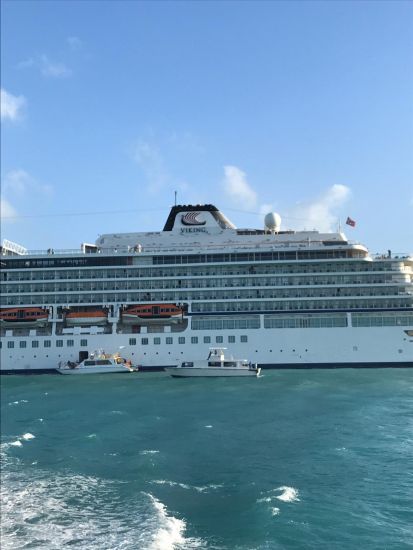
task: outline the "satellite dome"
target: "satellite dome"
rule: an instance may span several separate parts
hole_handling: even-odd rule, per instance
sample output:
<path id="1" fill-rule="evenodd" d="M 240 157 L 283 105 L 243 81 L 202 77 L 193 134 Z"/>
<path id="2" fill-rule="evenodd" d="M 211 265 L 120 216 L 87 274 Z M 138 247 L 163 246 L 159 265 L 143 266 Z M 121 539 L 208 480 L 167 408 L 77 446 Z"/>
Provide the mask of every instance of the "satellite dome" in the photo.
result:
<path id="1" fill-rule="evenodd" d="M 275 232 L 279 232 L 281 225 L 281 218 L 279 214 L 274 212 L 273 212 L 266 214 L 266 215 L 264 219 L 265 228 Z"/>

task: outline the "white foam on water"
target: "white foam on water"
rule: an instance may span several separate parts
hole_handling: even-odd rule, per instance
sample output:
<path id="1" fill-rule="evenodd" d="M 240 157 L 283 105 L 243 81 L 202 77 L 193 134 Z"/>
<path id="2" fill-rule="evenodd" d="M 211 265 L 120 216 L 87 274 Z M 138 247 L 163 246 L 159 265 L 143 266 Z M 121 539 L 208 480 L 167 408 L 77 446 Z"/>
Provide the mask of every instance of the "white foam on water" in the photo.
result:
<path id="1" fill-rule="evenodd" d="M 43 418 L 39 418 L 38 420 L 39 422 L 43 422 L 45 420 Z"/>
<path id="2" fill-rule="evenodd" d="M 150 483 L 161 485 L 167 485 L 173 487 L 179 487 L 185 489 L 191 489 L 191 486 L 190 486 L 186 484 L 172 481 L 166 480 L 152 480 Z"/>
<path id="3" fill-rule="evenodd" d="M 260 503 L 264 503 L 262 502 L 268 503 L 272 501 L 274 497 L 269 496 L 267 497 L 260 498 L 255 502 Z"/>
<path id="4" fill-rule="evenodd" d="M 11 402 L 8 403 L 9 406 L 21 404 L 19 403 L 28 403 L 28 400 L 22 399 L 23 400 L 19 400 Z"/>
<path id="5" fill-rule="evenodd" d="M 277 499 L 282 501 L 285 502 L 292 502 L 299 501 L 298 494 L 298 490 L 292 487 L 286 486 L 281 486 L 274 490 L 277 491 L 282 491 L 282 494 L 276 496 Z"/>
<path id="6" fill-rule="evenodd" d="M 220 488 L 224 486 L 221 484 L 208 484 L 210 485 L 202 486 L 195 486 L 193 487 L 196 491 L 201 493 L 210 491 L 211 490 L 215 490 Z"/>
<path id="7" fill-rule="evenodd" d="M 26 440 L 30 440 L 35 438 L 36 437 L 32 434 L 30 433 L 26 433 L 22 435 L 22 439 Z"/>
<path id="8" fill-rule="evenodd" d="M 173 550 L 177 544 L 182 546 L 185 542 L 184 534 L 186 529 L 186 525 L 184 521 L 175 517 L 168 515 L 166 506 L 163 504 L 152 495 L 148 494 L 151 499 L 160 525 L 157 531 L 154 533 L 152 543 L 149 549 L 152 550 Z"/>
<path id="9" fill-rule="evenodd" d="M 20 440 L 16 440 L 16 441 L 10 443 L 11 446 L 22 447 L 22 444 Z"/>
<path id="10" fill-rule="evenodd" d="M 95 438 L 98 436 L 94 433 L 87 435 L 86 437 L 90 439 Z"/>
<path id="11" fill-rule="evenodd" d="M 18 459 L 7 456 L 7 462 L 11 469 L 3 472 L 3 481 L 0 487 L 2 503 L 2 547 L 9 550 L 29 546 L 47 548 L 62 548 L 69 544 L 77 548 L 86 548 L 90 550 L 185 550 L 200 548 L 200 540 L 185 537 L 186 522 L 168 513 L 166 506 L 153 496 L 146 493 L 131 491 L 126 511 L 124 497 L 119 489 L 119 482 L 65 472 L 52 475 L 50 471 L 43 471 L 39 468 L 31 469 L 29 478 L 26 470 L 20 468 Z"/>
<path id="12" fill-rule="evenodd" d="M 207 428 L 211 428 L 214 426 L 210 425 L 206 425 L 203 427 Z"/>
<path id="13" fill-rule="evenodd" d="M 145 547 L 148 550 L 178 550 L 176 549 L 186 550 L 200 548 L 204 546 L 201 540 L 196 538 L 191 538 L 185 537 L 186 525 L 185 521 L 169 514 L 166 506 L 151 494 L 148 494 L 155 512 L 156 517 L 157 529 L 153 535 L 152 540 L 149 546 Z"/>
<path id="14" fill-rule="evenodd" d="M 276 507 L 272 507 L 271 510 L 271 512 L 272 516 L 276 516 L 280 514 L 280 509 Z"/>
<path id="15" fill-rule="evenodd" d="M 143 450 L 138 454 L 145 455 L 156 454 L 160 452 L 159 450 Z"/>

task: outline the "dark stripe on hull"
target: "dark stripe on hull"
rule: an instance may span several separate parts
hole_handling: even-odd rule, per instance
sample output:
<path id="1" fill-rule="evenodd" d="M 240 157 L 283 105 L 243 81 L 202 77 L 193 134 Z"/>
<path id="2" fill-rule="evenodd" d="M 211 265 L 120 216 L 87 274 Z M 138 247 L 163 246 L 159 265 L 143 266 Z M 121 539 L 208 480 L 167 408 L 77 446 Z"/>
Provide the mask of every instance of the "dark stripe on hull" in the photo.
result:
<path id="1" fill-rule="evenodd" d="M 55 374 L 59 374 L 57 370 L 55 369 L 49 368 L 51 369 L 21 369 L 17 370 L 7 369 L 1 369 L 0 371 L 0 375 L 32 375 Z"/>
<path id="2" fill-rule="evenodd" d="M 361 363 L 305 363 L 293 364 L 295 363 L 279 364 L 259 364 L 257 365 L 263 369 L 295 369 L 293 370 L 302 369 L 326 369 L 349 368 L 359 369 L 360 368 L 413 368 L 413 362 L 385 362 L 381 363 L 377 362 L 363 362 Z"/>
<path id="3" fill-rule="evenodd" d="M 264 370 L 287 369 L 301 370 L 306 369 L 323 369 L 352 368 L 356 369 L 365 368 L 413 368 L 413 362 L 385 362 L 381 363 L 375 362 L 365 362 L 363 363 L 308 363 L 301 363 L 297 364 L 295 363 L 275 364 L 271 363 L 267 364 L 258 364 L 258 367 Z M 24 375 L 61 374 L 55 369 L 29 369 L 9 370 L 0 370 L 0 375 Z M 172 364 L 165 366 L 139 366 L 139 372 L 158 372 L 162 371 L 166 368 L 171 368 Z"/>

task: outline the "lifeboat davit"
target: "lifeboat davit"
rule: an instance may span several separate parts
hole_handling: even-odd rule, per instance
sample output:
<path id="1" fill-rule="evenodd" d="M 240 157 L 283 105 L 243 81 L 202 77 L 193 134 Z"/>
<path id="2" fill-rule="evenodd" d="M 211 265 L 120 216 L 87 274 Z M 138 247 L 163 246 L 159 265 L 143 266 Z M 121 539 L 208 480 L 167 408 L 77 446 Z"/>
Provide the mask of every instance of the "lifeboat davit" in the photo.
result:
<path id="1" fill-rule="evenodd" d="M 28 307 L 26 308 L 4 308 L 0 310 L 0 322 L 3 326 L 18 327 L 24 327 L 41 326 L 45 325 L 48 321 L 49 312 L 45 309 L 36 307 Z"/>
<path id="2" fill-rule="evenodd" d="M 107 321 L 108 313 L 104 310 L 90 310 L 88 311 L 70 311 L 66 313 L 65 317 L 66 325 L 69 326 L 104 325 Z"/>
<path id="3" fill-rule="evenodd" d="M 179 322 L 182 320 L 184 312 L 183 308 L 179 307 L 174 304 L 141 304 L 127 307 L 122 313 L 122 322 L 128 324 L 138 324 L 142 325 L 151 324 L 167 324 Z"/>

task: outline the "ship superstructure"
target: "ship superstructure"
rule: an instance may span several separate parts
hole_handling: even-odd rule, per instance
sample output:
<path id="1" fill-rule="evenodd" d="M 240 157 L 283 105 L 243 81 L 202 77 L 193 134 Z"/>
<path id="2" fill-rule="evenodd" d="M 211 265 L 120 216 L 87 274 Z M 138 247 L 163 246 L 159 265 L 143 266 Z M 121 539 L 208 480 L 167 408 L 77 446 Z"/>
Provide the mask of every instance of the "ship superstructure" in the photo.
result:
<path id="1" fill-rule="evenodd" d="M 214 205 L 173 206 L 162 231 L 100 235 L 94 245 L 83 244 L 80 251 L 58 251 L 31 252 L 5 240 L 2 249 L 0 330 L 1 330 L 1 372 L 52 371 L 61 360 L 83 360 L 91 349 L 106 349 L 113 352 L 121 346 L 127 355 L 145 368 L 161 368 L 179 364 L 188 357 L 202 359 L 210 347 L 226 345 L 238 356 L 247 356 L 264 368 L 391 366 L 413 367 L 413 257 L 388 254 L 372 257 L 364 245 L 349 242 L 343 233 L 320 233 L 316 231 L 281 231 L 278 215 L 266 216 L 266 229 L 237 229 Z"/>

